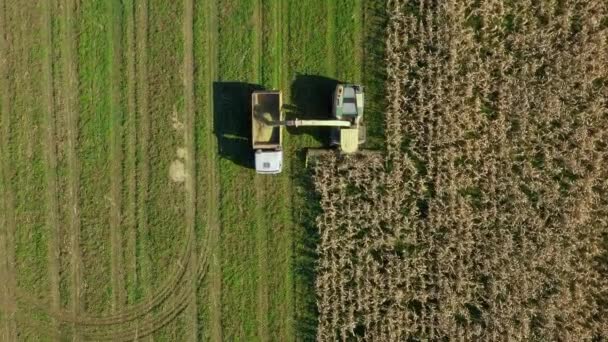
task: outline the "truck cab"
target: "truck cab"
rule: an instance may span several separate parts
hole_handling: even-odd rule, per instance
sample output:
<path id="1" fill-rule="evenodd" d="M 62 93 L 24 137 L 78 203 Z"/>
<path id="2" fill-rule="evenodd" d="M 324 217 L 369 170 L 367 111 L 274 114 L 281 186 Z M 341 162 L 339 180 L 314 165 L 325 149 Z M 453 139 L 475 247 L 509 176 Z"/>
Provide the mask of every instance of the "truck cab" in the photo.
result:
<path id="1" fill-rule="evenodd" d="M 282 149 L 268 150 L 259 149 L 255 151 L 255 168 L 257 173 L 264 174 L 277 174 L 282 171 L 283 153 Z"/>
<path id="2" fill-rule="evenodd" d="M 258 174 L 279 174 L 282 170 L 283 159 L 282 142 L 282 127 L 279 125 L 268 125 L 267 122 L 279 122 L 283 120 L 281 108 L 282 108 L 282 96 L 281 92 L 275 91 L 255 91 L 252 95 L 252 147 L 255 152 L 254 156 L 255 169 Z"/>

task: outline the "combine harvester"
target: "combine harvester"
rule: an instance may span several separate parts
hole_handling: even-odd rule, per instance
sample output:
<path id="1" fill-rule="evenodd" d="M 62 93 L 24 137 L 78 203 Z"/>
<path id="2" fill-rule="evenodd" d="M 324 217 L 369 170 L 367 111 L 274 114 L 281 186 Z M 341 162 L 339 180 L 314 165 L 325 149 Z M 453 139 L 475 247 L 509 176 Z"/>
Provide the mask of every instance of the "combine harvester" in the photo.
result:
<path id="1" fill-rule="evenodd" d="M 336 88 L 333 97 L 332 114 L 333 118 L 329 119 L 303 120 L 299 119 L 289 120 L 284 120 L 282 108 L 282 95 L 280 91 L 255 91 L 252 95 L 252 145 L 255 155 L 255 168 L 257 173 L 264 174 L 277 174 L 282 171 L 283 155 L 282 144 L 283 126 L 296 127 L 333 127 L 331 134 L 331 145 L 339 149 L 342 153 L 349 154 L 355 153 L 359 150 L 359 146 L 365 142 L 366 131 L 363 122 L 364 96 L 362 86 L 349 84 L 338 84 Z M 323 153 L 328 150 L 316 150 L 315 152 L 309 151 L 309 155 Z"/>

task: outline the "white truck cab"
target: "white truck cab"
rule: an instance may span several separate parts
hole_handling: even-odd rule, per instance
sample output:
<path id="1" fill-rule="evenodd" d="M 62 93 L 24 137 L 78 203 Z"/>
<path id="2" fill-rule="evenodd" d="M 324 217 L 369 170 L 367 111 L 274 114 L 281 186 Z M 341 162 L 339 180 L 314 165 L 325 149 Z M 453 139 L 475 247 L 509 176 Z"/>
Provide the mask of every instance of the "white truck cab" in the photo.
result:
<path id="1" fill-rule="evenodd" d="M 279 174 L 282 170 L 283 156 L 283 152 L 281 149 L 273 150 L 265 150 L 259 149 L 255 151 L 255 169 L 257 173 L 264 174 Z"/>

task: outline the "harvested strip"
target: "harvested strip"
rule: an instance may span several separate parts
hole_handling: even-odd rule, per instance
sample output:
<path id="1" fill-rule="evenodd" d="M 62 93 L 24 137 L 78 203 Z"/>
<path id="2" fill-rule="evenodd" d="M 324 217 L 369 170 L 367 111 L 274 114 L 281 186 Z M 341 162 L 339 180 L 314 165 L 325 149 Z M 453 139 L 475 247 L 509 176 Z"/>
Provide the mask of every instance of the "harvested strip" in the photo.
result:
<path id="1" fill-rule="evenodd" d="M 8 74 L 7 58 L 2 58 L 0 61 L 0 94 L 2 103 L 0 107 L 1 112 L 2 134 L 0 145 L 0 188 L 2 195 L 4 205 L 1 209 L 2 213 L 2 230 L 0 234 L 3 245 L 0 244 L 3 253 L 0 262 L 4 265 L 0 270 L 4 280 L 2 292 L 3 296 L 2 308 L 4 324 L 4 340 L 9 341 L 16 341 L 18 334 L 16 323 L 12 316 L 13 316 L 16 310 L 15 291 L 15 273 L 14 266 L 15 260 L 14 243 L 15 225 L 14 202 L 13 192 L 11 188 L 7 149 L 9 143 L 8 139 L 10 130 L 10 112 L 11 108 L 7 82 Z M 0 0 L 0 56 L 7 56 L 7 47 L 5 28 L 6 22 L 5 11 L 6 5 L 4 0 Z"/>
<path id="2" fill-rule="evenodd" d="M 79 190 L 80 165 L 77 159 L 76 150 L 78 127 L 77 103 L 78 85 L 76 65 L 74 57 L 76 49 L 76 37 L 74 33 L 74 15 L 75 5 L 73 0 L 63 0 L 63 8 L 64 32 L 65 36 L 62 40 L 62 49 L 64 74 L 63 85 L 66 90 L 64 104 L 64 119 L 66 124 L 67 134 L 68 191 L 69 219 L 69 230 L 70 236 L 69 253 L 71 257 L 71 281 L 70 286 L 71 296 L 70 300 L 72 313 L 75 320 L 83 309 L 83 302 L 81 297 L 82 285 L 82 263 L 80 247 L 80 223 Z M 79 341 L 80 337 L 74 330 L 74 339 Z"/>
<path id="3" fill-rule="evenodd" d="M 43 25 L 42 29 L 44 46 L 43 57 L 43 65 L 45 114 L 44 118 L 45 130 L 45 142 L 44 146 L 45 158 L 45 168 L 47 188 L 46 194 L 47 212 L 47 225 L 48 233 L 47 237 L 48 253 L 49 293 L 51 303 L 51 310 L 60 310 L 60 294 L 59 290 L 60 282 L 60 256 L 59 241 L 61 234 L 60 230 L 57 182 L 57 148 L 53 89 L 52 66 L 53 47 L 52 40 L 51 6 L 49 1 L 43 1 L 42 5 L 43 13 L 42 17 L 43 21 Z"/>
<path id="4" fill-rule="evenodd" d="M 150 295 L 151 291 L 145 284 L 151 284 L 151 266 L 150 257 L 145 247 L 149 244 L 145 243 L 149 238 L 148 211 L 149 183 L 150 173 L 149 168 L 148 147 L 150 132 L 149 112 L 148 65 L 148 0 L 142 0 L 136 2 L 135 15 L 136 53 L 137 97 L 137 113 L 139 128 L 139 141 L 137 155 L 137 167 L 138 191 L 137 195 L 138 211 L 137 223 L 138 257 L 138 264 L 139 273 L 137 277 L 138 281 L 137 285 L 141 292 Z M 151 336 L 148 340 L 152 340 Z"/>
<path id="5" fill-rule="evenodd" d="M 206 143 L 207 179 L 206 184 L 208 184 L 207 200 L 206 221 L 208 236 L 208 246 L 206 250 L 210 256 L 208 289 L 209 303 L 210 337 L 211 341 L 223 341 L 222 320 L 222 278 L 220 233 L 221 227 L 219 217 L 219 178 L 217 172 L 219 167 L 216 153 L 218 145 L 216 135 L 211 131 L 215 125 L 214 117 L 213 94 L 211 90 L 217 75 L 218 56 L 217 49 L 217 34 L 218 30 L 217 17 L 218 13 L 216 1 L 207 1 L 207 29 L 206 33 L 207 57 L 206 85 L 208 88 L 206 101 L 208 110 L 206 114 L 206 126 L 209 130 L 206 135 L 207 139 Z"/>
<path id="6" fill-rule="evenodd" d="M 138 140 L 137 127 L 137 107 L 136 54 L 135 19 L 134 15 L 135 7 L 133 1 L 125 1 L 126 34 L 127 82 L 127 112 L 126 127 L 127 135 L 125 164 L 126 172 L 126 199 L 125 210 L 126 240 L 125 267 L 127 271 L 126 283 L 127 295 L 127 302 L 131 303 L 135 301 L 135 294 L 138 282 L 137 275 L 137 210 L 137 144 Z"/>
<path id="7" fill-rule="evenodd" d="M 186 174 L 185 184 L 186 194 L 186 218 L 187 232 L 193 245 L 190 252 L 190 259 L 189 266 L 191 277 L 190 291 L 193 298 L 187 310 L 188 328 L 188 332 L 192 333 L 188 340 L 196 341 L 198 332 L 198 309 L 196 297 L 197 289 L 195 277 L 197 269 L 196 238 L 195 229 L 196 207 L 195 149 L 194 142 L 194 119 L 195 115 L 194 102 L 194 67 L 193 44 L 193 12 L 194 8 L 193 0 L 184 0 L 184 73 L 183 77 L 184 85 L 185 111 L 185 122 L 184 133 L 186 152 L 185 164 Z"/>
<path id="8" fill-rule="evenodd" d="M 335 0 L 327 0 L 326 3 L 327 8 L 326 13 L 327 13 L 326 32 L 326 71 L 328 75 L 334 75 L 336 67 L 334 47 L 335 41 L 335 22 L 336 8 Z"/>
<path id="9" fill-rule="evenodd" d="M 120 3 L 114 0 L 110 0 L 112 27 L 109 31 L 111 58 L 110 76 L 111 82 L 110 100 L 111 122 L 110 136 L 111 142 L 110 148 L 111 170 L 112 177 L 110 194 L 111 198 L 110 228 L 111 242 L 111 271 L 112 293 L 112 311 L 116 313 L 118 307 L 126 303 L 126 296 L 123 270 L 123 250 L 121 228 L 122 212 L 122 196 L 121 192 L 122 180 L 122 121 L 121 98 L 120 92 L 121 88 L 121 75 L 122 49 L 121 44 L 122 22 Z"/>
<path id="10" fill-rule="evenodd" d="M 269 335 L 268 328 L 269 324 L 268 316 L 269 312 L 268 293 L 268 282 L 267 271 L 268 267 L 267 254 L 267 234 L 266 230 L 269 226 L 265 219 L 264 204 L 266 202 L 265 193 L 269 189 L 268 178 L 261 175 L 256 175 L 255 180 L 255 196 L 256 200 L 255 207 L 255 227 L 256 231 L 255 238 L 255 244 L 258 256 L 257 269 L 258 276 L 256 284 L 257 294 L 257 337 L 262 341 L 269 341 Z M 262 83 L 262 74 L 263 34 L 263 25 L 264 21 L 261 0 L 254 1 L 253 16 L 254 29 L 253 32 L 254 37 L 253 41 L 254 61 L 253 65 L 255 77 L 258 83 Z"/>

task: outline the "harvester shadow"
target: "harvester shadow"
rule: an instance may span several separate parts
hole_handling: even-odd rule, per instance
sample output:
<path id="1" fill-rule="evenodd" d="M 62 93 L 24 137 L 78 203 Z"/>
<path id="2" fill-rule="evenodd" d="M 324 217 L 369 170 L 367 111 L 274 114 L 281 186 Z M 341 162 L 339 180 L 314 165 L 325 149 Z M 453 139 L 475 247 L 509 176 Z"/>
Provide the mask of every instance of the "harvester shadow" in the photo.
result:
<path id="1" fill-rule="evenodd" d="M 218 143 L 219 156 L 229 160 L 238 165 L 248 168 L 254 168 L 253 158 L 253 154 L 251 146 L 251 95 L 254 91 L 264 89 L 259 85 L 240 82 L 214 82 L 213 87 L 214 123 L 214 134 L 216 135 Z"/>
<path id="2" fill-rule="evenodd" d="M 335 88 L 339 81 L 334 79 L 322 76 L 312 75 L 297 74 L 296 78 L 291 87 L 291 101 L 292 105 L 284 107 L 286 111 L 285 116 L 287 120 L 297 119 L 330 119 L 332 116 L 333 95 Z M 297 135 L 307 135 L 312 137 L 324 146 L 328 146 L 330 138 L 331 129 L 327 127 L 288 127 L 287 130 L 290 134 Z"/>

